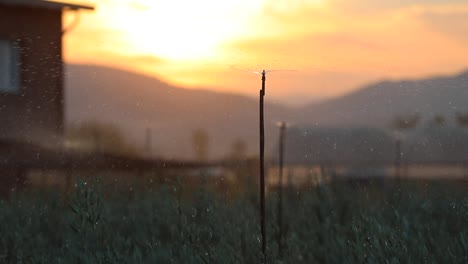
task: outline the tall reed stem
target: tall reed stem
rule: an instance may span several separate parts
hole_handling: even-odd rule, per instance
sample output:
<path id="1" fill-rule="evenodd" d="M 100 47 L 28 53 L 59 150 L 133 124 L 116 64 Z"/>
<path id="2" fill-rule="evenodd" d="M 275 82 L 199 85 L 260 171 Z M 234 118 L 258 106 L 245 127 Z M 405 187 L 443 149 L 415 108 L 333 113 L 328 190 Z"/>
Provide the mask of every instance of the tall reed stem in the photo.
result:
<path id="1" fill-rule="evenodd" d="M 260 107 L 259 111 L 260 119 L 260 221 L 262 241 L 262 252 L 264 260 L 264 263 L 266 263 L 266 232 L 265 209 L 265 186 L 264 163 L 264 106 L 265 86 L 266 76 L 266 72 L 264 69 L 262 72 L 262 87 L 260 91 Z"/>

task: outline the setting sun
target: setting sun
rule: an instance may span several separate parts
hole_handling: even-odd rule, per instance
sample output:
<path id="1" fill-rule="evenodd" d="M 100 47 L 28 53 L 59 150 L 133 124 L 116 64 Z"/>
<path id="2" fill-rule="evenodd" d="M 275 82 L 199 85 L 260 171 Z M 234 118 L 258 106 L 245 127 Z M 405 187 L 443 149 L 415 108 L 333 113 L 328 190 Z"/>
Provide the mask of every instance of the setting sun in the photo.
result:
<path id="1" fill-rule="evenodd" d="M 468 263 L 468 0 L 0 0 L 0 263 L 129 263 L 388 263 Z"/>
<path id="2" fill-rule="evenodd" d="M 369 82 L 384 78 L 419 77 L 440 73 L 449 73 L 459 71 L 467 67 L 468 55 L 465 48 L 468 43 L 466 27 L 468 10 L 468 5 L 460 0 L 394 3 L 383 0 L 370 1 L 366 0 L 293 0 L 217 1 L 213 0 L 189 1 L 184 0 L 166 1 L 134 0 L 94 0 L 97 10 L 91 13 L 81 13 L 83 17 L 77 27 L 65 37 L 65 60 L 72 63 L 87 63 L 111 66 L 152 75 L 174 84 L 186 87 L 205 87 L 210 89 L 252 95 L 256 92 L 246 83 L 250 80 L 230 67 L 264 69 L 292 69 L 299 70 L 295 78 L 281 78 L 272 84 L 270 94 L 275 98 L 287 103 L 299 103 L 291 91 L 318 99 L 341 95 Z M 69 12 L 64 21 L 69 24 L 73 21 L 74 14 Z"/>
<path id="3" fill-rule="evenodd" d="M 103 20 L 113 27 L 119 28 L 123 36 L 127 40 L 128 48 L 127 52 L 144 55 L 151 55 L 170 60 L 200 60 L 213 58 L 219 55 L 221 45 L 246 31 L 249 20 L 256 9 L 260 7 L 260 2 L 252 1 L 223 2 L 210 0 L 196 1 L 152 1 L 130 1 L 127 6 L 120 6 L 115 8 L 112 13 L 107 13 L 108 17 Z"/>

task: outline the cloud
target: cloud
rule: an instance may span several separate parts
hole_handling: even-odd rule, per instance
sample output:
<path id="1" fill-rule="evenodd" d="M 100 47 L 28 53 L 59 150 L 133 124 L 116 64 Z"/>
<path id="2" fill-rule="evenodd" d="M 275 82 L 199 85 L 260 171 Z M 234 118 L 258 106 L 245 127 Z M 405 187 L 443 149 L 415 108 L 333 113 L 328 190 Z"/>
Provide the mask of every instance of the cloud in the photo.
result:
<path id="1" fill-rule="evenodd" d="M 90 60 L 99 60 L 104 64 L 116 65 L 121 68 L 138 70 L 153 74 L 157 73 L 173 83 L 195 87 L 212 87 L 217 90 L 239 92 L 256 96 L 257 77 L 233 70 L 229 66 L 246 69 L 294 69 L 300 71 L 294 74 L 284 73 L 273 75 L 269 95 L 275 98 L 292 98 L 292 94 L 309 94 L 315 98 L 338 95 L 344 93 L 368 82 L 384 78 L 414 78 L 433 74 L 458 72 L 468 66 L 468 53 L 465 48 L 468 43 L 468 8 L 465 0 L 273 0 L 267 0 L 248 21 L 248 27 L 239 34 L 226 39 L 216 52 L 216 56 L 189 62 L 165 59 L 156 56 L 148 51 L 163 49 L 146 40 L 148 50 L 132 48 L 128 41 L 148 33 L 147 27 L 140 27 L 139 22 L 131 25 L 126 21 L 133 16 L 127 14 L 129 2 L 119 0 L 118 5 L 102 14 L 102 25 L 95 19 L 83 19 L 87 32 L 78 30 L 72 34 L 76 37 L 70 43 L 72 52 L 66 53 L 76 60 L 83 60 L 85 55 Z M 169 49 L 177 42 L 154 32 L 150 40 L 157 44 L 166 42 Z M 161 29 L 173 34 L 173 27 L 166 21 L 159 23 L 145 23 L 141 25 L 159 25 Z M 138 3 L 148 5 L 153 2 L 140 0 L 131 12 L 139 17 L 142 7 Z M 125 25 L 135 36 L 124 35 L 117 29 Z M 180 41 L 184 45 L 193 45 L 194 41 Z M 119 23 L 106 18 L 120 17 Z M 219 36 L 215 31 L 208 36 Z M 181 34 L 185 39 L 191 34 Z M 152 16 L 151 12 L 146 12 L 145 16 Z"/>
<path id="2" fill-rule="evenodd" d="M 391 3 L 385 13 L 371 14 L 361 14 L 345 13 L 328 9 L 324 11 L 327 16 L 317 15 L 318 10 L 299 9 L 294 12 L 285 14 L 270 13 L 268 19 L 269 23 L 277 26 L 279 32 L 285 32 L 274 35 L 250 36 L 232 43 L 226 48 L 232 51 L 232 57 L 235 58 L 239 50 L 244 54 L 252 54 L 253 60 L 250 64 L 255 64 L 254 60 L 270 62 L 279 61 L 289 65 L 297 64 L 303 67 L 309 66 L 314 67 L 320 66 L 326 68 L 335 67 L 341 70 L 375 70 L 384 73 L 389 70 L 395 71 L 399 74 L 418 74 L 436 69 L 437 66 L 451 64 L 458 68 L 463 67 L 462 61 L 467 59 L 468 55 L 465 48 L 451 40 L 450 37 L 466 40 L 468 33 L 468 13 L 463 5 L 435 0 L 426 1 L 427 5 L 417 5 L 420 1 L 416 0 L 408 1 L 394 1 L 398 3 L 393 9 Z M 363 0 L 349 1 L 363 5 L 373 5 L 369 1 Z M 376 0 L 377 4 L 386 2 L 381 0 Z M 335 0 L 336 4 L 341 0 Z"/>
<path id="3" fill-rule="evenodd" d="M 456 8 L 437 10 L 432 9 L 421 12 L 420 18 L 431 28 L 435 31 L 445 35 L 450 38 L 460 42 L 460 44 L 464 45 L 468 45 L 468 5 L 463 6 L 459 6 Z"/>
<path id="4" fill-rule="evenodd" d="M 403 9 L 407 8 L 425 6 L 440 6 L 462 4 L 466 3 L 466 0 L 329 0 L 334 9 L 338 11 L 346 12 L 350 13 L 367 14 L 377 13 L 377 14 L 394 11 L 399 9 Z"/>
<path id="5" fill-rule="evenodd" d="M 147 11 L 151 9 L 149 6 L 142 3 L 135 1 L 133 1 L 129 3 L 129 6 L 134 9 L 138 11 Z"/>
<path id="6" fill-rule="evenodd" d="M 158 65 L 162 64 L 166 62 L 167 61 L 159 57 L 151 55 L 138 55 L 140 56 L 136 56 L 130 57 L 137 62 L 138 62 L 150 65 Z"/>
<path id="7" fill-rule="evenodd" d="M 398 5 L 382 8 L 380 13 L 361 14 L 325 9 L 323 15 L 315 8 L 298 9 L 293 12 L 282 13 L 278 11 L 264 13 L 260 18 L 268 21 L 258 22 L 259 25 L 270 25 L 275 33 L 254 35 L 234 41 L 225 46 L 225 53 L 230 54 L 226 60 L 232 62 L 236 67 L 256 69 L 268 68 L 298 69 L 300 73 L 288 75 L 287 79 L 280 78 L 271 88 L 273 97 L 286 98 L 292 91 L 283 89 L 286 85 L 299 93 L 308 93 L 318 97 L 338 95 L 371 81 L 387 78 L 417 78 L 439 73 L 452 73 L 462 70 L 468 66 L 468 53 L 465 47 L 451 38 L 465 41 L 468 35 L 468 16 L 460 4 L 443 4 L 434 0 L 432 5 L 415 5 L 408 1 L 400 1 Z M 367 1 L 356 1 L 363 4 Z"/>

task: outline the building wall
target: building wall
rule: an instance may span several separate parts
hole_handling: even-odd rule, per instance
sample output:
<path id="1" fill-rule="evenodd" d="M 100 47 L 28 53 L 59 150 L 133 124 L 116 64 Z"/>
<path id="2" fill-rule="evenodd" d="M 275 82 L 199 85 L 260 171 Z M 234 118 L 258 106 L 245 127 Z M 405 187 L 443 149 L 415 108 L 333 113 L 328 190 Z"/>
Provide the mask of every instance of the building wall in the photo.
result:
<path id="1" fill-rule="evenodd" d="M 63 129 L 63 74 L 62 51 L 62 25 L 61 10 L 55 10 L 21 7 L 16 7 L 0 5 L 0 38 L 17 41 L 20 46 L 20 91 L 15 94 L 0 93 L 0 139 L 11 138 L 24 141 L 47 144 L 59 144 Z"/>

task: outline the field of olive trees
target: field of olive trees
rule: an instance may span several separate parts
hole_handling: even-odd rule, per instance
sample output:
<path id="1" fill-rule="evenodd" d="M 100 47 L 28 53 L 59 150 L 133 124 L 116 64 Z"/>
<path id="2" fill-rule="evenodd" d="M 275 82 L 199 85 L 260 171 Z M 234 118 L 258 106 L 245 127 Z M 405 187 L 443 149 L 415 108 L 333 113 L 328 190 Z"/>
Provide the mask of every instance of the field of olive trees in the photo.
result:
<path id="1" fill-rule="evenodd" d="M 74 191 L 68 194 L 32 191 L 20 194 L 10 200 L 0 202 L 0 263 L 261 263 L 262 258 L 258 220 L 258 207 L 256 194 L 225 198 L 222 193 L 212 191 L 209 186 L 202 186 L 196 191 L 185 192 L 182 184 L 165 184 L 152 189 L 140 190 L 131 194 L 117 191 L 104 191 L 100 180 L 79 180 Z M 424 182 L 412 182 L 377 184 L 367 183 L 355 184 L 336 181 L 305 190 L 284 188 L 283 222 L 281 248 L 278 248 L 279 229 L 277 223 L 277 194 L 269 191 L 267 198 L 267 263 L 468 263 L 468 199 L 465 183 Z"/>

